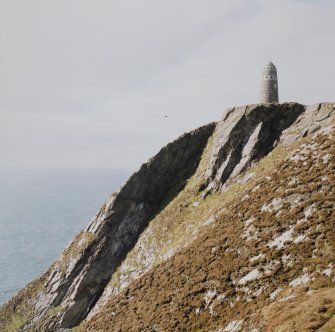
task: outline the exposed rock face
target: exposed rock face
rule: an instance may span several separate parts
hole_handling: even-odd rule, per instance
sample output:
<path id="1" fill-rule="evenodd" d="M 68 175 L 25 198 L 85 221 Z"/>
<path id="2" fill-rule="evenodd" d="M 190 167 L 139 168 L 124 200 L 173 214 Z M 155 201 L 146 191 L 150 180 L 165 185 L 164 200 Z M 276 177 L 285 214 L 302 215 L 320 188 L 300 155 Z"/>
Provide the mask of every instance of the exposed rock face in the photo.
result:
<path id="1" fill-rule="evenodd" d="M 185 185 L 186 181 L 196 169 L 208 138 L 213 132 L 215 125 L 210 124 L 184 135 L 164 148 L 128 180 L 119 193 L 115 194 L 106 203 L 85 230 L 83 234 L 90 234 L 92 240 L 76 258 L 66 252 L 50 273 L 49 279 L 46 285 L 47 293 L 40 295 L 36 304 L 39 320 L 51 306 L 61 306 L 63 314 L 54 321 L 47 323 L 50 329 L 61 327 L 73 327 L 84 318 L 94 304 L 117 267 L 137 240 L 138 236 L 152 217 L 162 209 L 168 200 L 175 196 Z M 69 245 L 69 250 L 78 244 L 74 243 Z M 67 261 L 65 256 L 70 257 Z"/>
<path id="2" fill-rule="evenodd" d="M 303 105 L 292 103 L 276 105 L 272 104 L 260 105 L 253 105 L 233 108 L 226 111 L 222 120 L 218 124 L 215 131 L 215 142 L 210 162 L 206 171 L 205 177 L 208 179 L 208 189 L 216 191 L 223 187 L 228 179 L 239 174 L 247 168 L 254 162 L 265 156 L 273 149 L 274 145 L 278 140 L 284 129 L 288 128 L 304 110 Z"/>
<path id="3" fill-rule="evenodd" d="M 112 195 L 89 225 L 69 245 L 47 273 L 42 286 L 34 287 L 38 290 L 28 298 L 16 297 L 2 308 L 7 314 L 19 307 L 32 306 L 33 318 L 26 321 L 23 325 L 25 329 L 29 328 L 46 331 L 55 331 L 76 326 L 87 317 L 101 319 L 101 311 L 105 304 L 115 306 L 120 292 L 129 289 L 138 297 L 137 287 L 148 288 L 147 274 L 154 279 L 154 267 L 158 266 L 157 271 L 164 271 L 164 261 L 169 262 L 166 266 L 178 265 L 178 250 L 188 259 L 197 246 L 202 246 L 200 240 L 192 247 L 203 226 L 213 225 L 226 208 L 224 204 L 230 189 L 240 183 L 244 184 L 257 179 L 256 171 L 246 172 L 265 157 L 270 155 L 275 147 L 289 146 L 313 133 L 329 134 L 335 123 L 335 103 L 325 103 L 306 107 L 296 103 L 251 105 L 227 110 L 218 124 L 210 124 L 184 135 L 164 148 L 129 179 L 119 192 Z M 301 193 L 286 197 L 276 197 L 260 207 L 261 213 L 277 213 L 284 206 L 294 206 L 303 200 Z M 239 255 L 244 259 L 252 250 L 248 241 L 255 241 L 254 219 L 249 216 L 244 225 L 244 233 L 240 236 Z M 264 276 L 261 266 L 244 272 L 235 283 L 241 291 L 245 284 Z M 225 243 L 223 253 L 225 259 L 236 258 L 232 253 L 237 250 L 223 234 L 214 252 L 221 252 L 220 246 Z M 207 288 L 204 307 L 199 307 L 197 315 L 219 298 L 214 289 Z M 284 248 L 285 239 L 292 237 L 293 227 L 289 225 L 283 238 L 275 239 L 271 248 Z M 193 257 L 200 264 L 193 272 L 202 275 L 201 284 L 210 279 L 206 273 L 200 272 L 202 264 L 206 270 L 206 258 Z M 151 242 L 142 240 L 152 237 L 160 238 L 161 232 L 170 232 L 174 234 L 169 241 L 156 240 L 154 251 Z M 129 264 L 137 272 L 126 276 L 127 272 L 119 266 L 127 266 L 130 252 L 135 258 L 135 263 Z M 204 208 L 207 197 L 222 201 L 219 210 L 214 213 L 214 204 Z M 124 280 L 127 276 L 127 282 L 122 286 L 109 286 L 111 280 Z M 264 257 L 263 252 L 259 252 L 250 260 L 254 265 Z M 233 272 L 225 276 L 228 287 L 236 277 Z M 246 200 L 260 184 L 243 196 L 238 196 L 239 201 Z M 300 161 L 304 156 L 296 155 L 289 157 L 288 162 Z M 183 224 L 200 218 L 204 219 L 183 228 Z M 242 216 L 229 213 L 229 220 L 237 220 Z M 311 205 L 304 213 L 313 214 L 315 208 Z M 295 187 L 296 177 L 291 178 L 288 186 Z M 145 268 L 136 268 L 136 264 L 140 265 L 145 259 Z M 173 304 L 177 300 L 173 297 L 165 300 Z M 203 242 L 208 239 L 208 234 L 203 234 Z M 189 241 L 179 241 L 184 235 Z M 0 317 L 0 329 L 5 326 Z M 242 326 L 241 320 L 238 316 L 236 322 Z M 256 288 L 252 296 L 258 297 Z M 189 250 L 183 251 L 185 246 L 190 246 Z M 239 297 L 231 294 L 235 301 Z M 193 180 L 196 184 L 188 186 Z M 178 273 L 183 273 L 183 266 Z M 175 222 L 179 217 L 181 222 Z M 258 289 L 262 289 L 258 282 Z"/>

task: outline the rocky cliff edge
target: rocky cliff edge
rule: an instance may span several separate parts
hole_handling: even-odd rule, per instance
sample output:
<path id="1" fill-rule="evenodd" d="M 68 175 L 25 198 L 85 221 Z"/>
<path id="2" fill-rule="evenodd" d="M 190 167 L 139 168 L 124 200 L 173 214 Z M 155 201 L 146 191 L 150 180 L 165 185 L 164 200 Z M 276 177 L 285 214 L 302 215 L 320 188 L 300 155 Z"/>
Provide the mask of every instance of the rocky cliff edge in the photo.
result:
<path id="1" fill-rule="evenodd" d="M 233 308 L 238 301 L 242 302 L 242 292 L 246 303 L 252 302 L 268 289 L 273 291 L 267 296 L 274 301 L 279 293 L 291 282 L 288 271 L 282 271 L 281 278 L 286 275 L 287 283 L 276 289 L 262 278 L 266 276 L 266 265 L 271 272 L 277 264 L 274 259 L 265 261 L 266 253 L 264 249 L 250 256 L 256 247 L 258 226 L 263 225 L 263 232 L 268 229 L 275 239 L 260 240 L 267 242 L 266 248 L 283 249 L 285 240 L 296 241 L 296 245 L 306 245 L 299 235 L 293 240 L 296 224 L 278 224 L 277 219 L 282 206 L 294 205 L 297 210 L 300 203 L 311 200 L 312 193 L 303 197 L 300 192 L 285 201 L 283 192 L 291 186 L 287 183 L 280 195 L 263 204 L 259 210 L 267 215 L 256 214 L 247 218 L 232 206 L 227 217 L 233 224 L 235 219 L 247 219 L 240 225 L 236 220 L 236 231 L 240 230 L 239 242 L 234 242 L 231 229 L 220 229 L 225 249 L 224 254 L 218 249 L 212 264 L 225 258 L 230 251 L 239 262 L 232 271 L 225 273 L 225 279 L 211 277 L 207 262 L 195 253 L 191 255 L 189 251 L 196 244 L 199 249 L 211 233 L 208 227 L 212 228 L 234 199 L 240 200 L 242 212 L 244 202 L 263 186 L 273 187 L 264 183 L 264 173 L 278 170 L 283 162 L 287 163 L 282 172 L 299 162 L 301 172 L 309 172 L 305 168 L 308 158 L 299 152 L 300 144 L 307 144 L 314 137 L 315 148 L 325 158 L 325 165 L 332 165 L 334 158 L 330 144 L 328 154 L 322 152 L 315 137 L 324 137 L 323 141 L 332 140 L 335 116 L 335 103 L 327 103 L 305 106 L 295 103 L 250 105 L 226 110 L 221 121 L 207 125 L 184 135 L 166 146 L 135 173 L 118 192 L 111 196 L 86 228 L 74 238 L 59 258 L 44 275 L 31 283 L 0 309 L 0 328 L 5 331 L 26 330 L 58 331 L 79 326 L 94 331 L 101 328 L 104 316 L 115 322 L 115 330 L 149 330 L 155 327 L 168 330 L 190 330 L 224 328 L 225 320 L 230 317 L 236 330 L 242 329 L 247 320 L 227 313 L 228 307 Z M 138 322 L 123 329 L 118 313 L 119 305 L 114 301 L 126 298 L 132 322 L 136 321 L 132 314 L 137 311 L 129 304 L 129 292 L 138 301 L 137 305 L 145 307 L 137 290 L 148 286 L 140 283 L 151 278 L 152 290 L 159 291 L 154 284 L 163 276 L 169 279 L 166 272 L 184 274 L 174 265 L 182 255 L 189 260 L 200 261 L 204 271 L 190 269 L 187 279 L 200 274 L 204 276 L 190 284 L 202 288 L 204 303 L 191 304 L 193 296 L 183 298 L 179 303 L 189 302 L 187 315 L 194 318 L 191 325 L 186 324 L 179 310 L 173 311 L 174 319 L 170 322 L 147 321 L 142 319 L 143 326 Z M 221 305 L 228 296 L 230 305 L 222 311 L 226 317 L 220 320 L 211 304 Z M 317 204 L 304 207 L 298 214 L 299 218 L 315 211 Z M 328 173 L 322 175 L 331 182 L 325 190 L 329 196 L 334 188 L 333 179 Z M 178 304 L 178 300 L 170 289 L 165 301 Z M 279 177 L 267 175 L 276 189 L 280 187 Z M 331 258 L 327 257 L 329 277 L 333 275 Z M 249 205 L 251 212 L 257 205 L 257 199 L 253 198 Z M 218 294 L 220 288 L 230 289 L 229 295 Z M 311 272 L 307 273 L 297 277 L 311 280 Z M 291 175 L 292 186 L 296 187 L 297 175 Z M 334 207 L 334 196 L 326 203 Z M 310 167 L 319 167 L 320 177 L 322 169 L 311 161 Z M 249 282 L 255 283 L 251 288 L 246 287 Z M 157 310 L 149 306 L 154 316 Z M 218 238 L 213 235 L 211 241 L 215 242 Z M 254 225 L 256 218 L 260 225 Z M 247 311 L 240 309 L 247 316 Z M 167 270 L 166 263 L 171 265 Z"/>

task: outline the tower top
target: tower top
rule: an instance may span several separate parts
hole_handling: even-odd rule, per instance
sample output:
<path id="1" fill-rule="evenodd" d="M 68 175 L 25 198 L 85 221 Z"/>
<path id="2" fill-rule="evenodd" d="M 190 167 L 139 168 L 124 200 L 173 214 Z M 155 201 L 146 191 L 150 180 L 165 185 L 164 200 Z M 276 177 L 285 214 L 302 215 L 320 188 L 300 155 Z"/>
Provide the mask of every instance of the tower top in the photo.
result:
<path id="1" fill-rule="evenodd" d="M 274 62 L 269 61 L 268 64 L 263 68 L 266 69 L 270 69 L 275 68 L 276 70 L 276 66 L 272 63 Z"/>
<path id="2" fill-rule="evenodd" d="M 263 103 L 277 103 L 279 102 L 278 93 L 278 86 L 277 69 L 275 65 L 270 61 L 269 61 L 267 65 L 263 68 L 262 74 L 261 91 L 261 95 L 260 102 Z"/>

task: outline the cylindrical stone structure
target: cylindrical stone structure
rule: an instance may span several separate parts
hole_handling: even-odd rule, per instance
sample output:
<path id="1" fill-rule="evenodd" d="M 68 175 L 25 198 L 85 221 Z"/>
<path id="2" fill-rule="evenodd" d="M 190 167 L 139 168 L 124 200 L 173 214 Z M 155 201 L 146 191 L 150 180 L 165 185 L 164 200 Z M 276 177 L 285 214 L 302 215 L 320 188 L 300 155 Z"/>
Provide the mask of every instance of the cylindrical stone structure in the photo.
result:
<path id="1" fill-rule="evenodd" d="M 278 85 L 277 70 L 275 65 L 271 62 L 269 62 L 264 68 L 262 72 L 261 93 L 260 103 L 277 103 L 279 102 L 278 93 Z"/>

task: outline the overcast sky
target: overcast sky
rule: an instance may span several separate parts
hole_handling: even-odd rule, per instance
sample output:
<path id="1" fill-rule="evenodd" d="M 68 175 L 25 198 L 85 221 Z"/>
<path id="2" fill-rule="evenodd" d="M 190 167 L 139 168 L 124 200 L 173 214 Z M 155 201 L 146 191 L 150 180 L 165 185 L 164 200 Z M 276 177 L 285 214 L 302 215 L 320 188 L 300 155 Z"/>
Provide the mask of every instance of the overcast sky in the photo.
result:
<path id="1" fill-rule="evenodd" d="M 258 102 L 259 96 L 261 68 L 271 59 L 278 68 L 280 101 L 296 101 L 306 104 L 334 100 L 335 54 L 335 0 L 325 0 L 122 0 L 0 0 L 0 168 L 102 168 L 131 171 L 136 169 L 163 146 L 183 133 L 206 123 L 220 119 L 223 110 L 228 107 Z"/>

